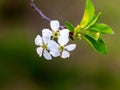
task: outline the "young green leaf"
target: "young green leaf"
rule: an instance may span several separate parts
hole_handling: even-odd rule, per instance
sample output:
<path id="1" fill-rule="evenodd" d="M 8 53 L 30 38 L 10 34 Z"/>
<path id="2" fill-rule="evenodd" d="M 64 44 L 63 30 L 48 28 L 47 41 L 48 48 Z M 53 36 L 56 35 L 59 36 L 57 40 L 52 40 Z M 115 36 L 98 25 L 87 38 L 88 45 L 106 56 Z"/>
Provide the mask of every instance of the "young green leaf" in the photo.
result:
<path id="1" fill-rule="evenodd" d="M 98 23 L 100 24 L 96 24 L 91 27 L 92 28 L 99 30 L 102 34 L 114 34 L 114 33 L 110 27 L 108 25 L 104 24 L 100 23 L 102 24 Z"/>
<path id="2" fill-rule="evenodd" d="M 108 52 L 107 48 L 103 40 L 101 39 L 97 41 L 96 41 L 92 38 L 87 35 L 84 35 L 83 38 L 92 46 L 94 50 L 102 54 L 107 54 Z"/>
<path id="3" fill-rule="evenodd" d="M 85 29 L 88 29 L 89 28 L 99 21 L 102 15 L 102 13 L 100 11 L 97 16 L 93 19 L 92 19 L 90 23 L 89 21 L 89 23 Z"/>
<path id="4" fill-rule="evenodd" d="M 86 3 L 85 11 L 81 22 L 80 25 L 81 28 L 85 28 L 89 22 L 93 19 L 95 15 L 94 12 L 95 12 L 94 7 L 91 1 L 89 0 L 87 0 Z"/>
<path id="5" fill-rule="evenodd" d="M 66 27 L 69 31 L 70 29 L 70 32 L 74 32 L 74 27 L 70 22 L 66 22 Z"/>
<path id="6" fill-rule="evenodd" d="M 87 35 L 96 41 L 98 41 L 101 35 L 101 34 L 98 30 L 88 29 L 90 30 L 85 30 L 84 34 Z"/>

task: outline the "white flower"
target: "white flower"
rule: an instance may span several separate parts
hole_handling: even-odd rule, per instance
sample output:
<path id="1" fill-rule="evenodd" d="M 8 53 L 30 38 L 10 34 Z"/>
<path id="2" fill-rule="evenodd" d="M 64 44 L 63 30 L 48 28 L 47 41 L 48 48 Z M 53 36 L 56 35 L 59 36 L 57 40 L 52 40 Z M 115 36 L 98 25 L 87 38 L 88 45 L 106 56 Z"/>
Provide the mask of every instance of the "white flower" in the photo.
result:
<path id="1" fill-rule="evenodd" d="M 60 25 L 59 21 L 55 20 L 53 20 L 50 22 L 50 26 L 52 30 L 48 29 L 43 29 L 42 32 L 42 37 L 39 35 L 38 34 L 36 38 L 35 39 L 35 43 L 38 47 L 39 46 L 36 50 L 39 56 L 41 57 L 43 53 L 43 57 L 44 55 L 45 59 L 50 60 L 52 59 L 52 56 L 55 57 L 61 56 L 62 58 L 66 58 L 70 57 L 70 55 L 69 51 L 71 51 L 75 49 L 76 48 L 76 44 L 72 44 L 68 45 L 67 44 L 69 41 L 69 31 L 68 29 L 64 29 L 60 30 Z M 57 38 L 58 39 L 57 41 L 59 42 L 57 43 L 54 41 L 53 40 Z"/>
<path id="2" fill-rule="evenodd" d="M 35 43 L 38 47 L 39 46 L 36 50 L 39 56 L 41 57 L 43 52 L 43 57 L 44 55 L 45 59 L 50 60 L 52 59 L 52 55 L 51 57 L 50 53 L 55 57 L 59 56 L 61 54 L 57 51 L 59 50 L 55 50 L 58 49 L 58 45 L 55 41 L 51 40 L 50 41 L 50 37 L 44 37 L 46 36 L 41 37 L 40 35 L 37 35 L 35 39 Z M 50 52 L 51 53 L 48 52 L 49 50 Z"/>
<path id="3" fill-rule="evenodd" d="M 58 20 L 53 20 L 50 22 L 50 26 L 52 30 L 48 29 L 43 29 L 42 31 L 42 35 L 46 37 L 46 36 L 50 36 L 51 37 L 52 35 L 53 39 L 56 38 L 57 38 L 61 35 L 65 36 L 63 35 L 68 36 L 69 36 L 69 30 L 68 29 L 64 29 L 60 30 L 60 28 L 59 30 L 60 24 Z"/>
<path id="4" fill-rule="evenodd" d="M 61 35 L 58 39 L 58 42 L 60 46 L 59 47 L 59 51 L 62 52 L 61 55 L 62 53 L 61 57 L 64 58 L 69 58 L 70 56 L 69 50 L 70 51 L 71 51 L 75 49 L 76 48 L 76 44 L 65 45 L 67 44 L 69 40 L 67 36 L 65 36 Z"/>

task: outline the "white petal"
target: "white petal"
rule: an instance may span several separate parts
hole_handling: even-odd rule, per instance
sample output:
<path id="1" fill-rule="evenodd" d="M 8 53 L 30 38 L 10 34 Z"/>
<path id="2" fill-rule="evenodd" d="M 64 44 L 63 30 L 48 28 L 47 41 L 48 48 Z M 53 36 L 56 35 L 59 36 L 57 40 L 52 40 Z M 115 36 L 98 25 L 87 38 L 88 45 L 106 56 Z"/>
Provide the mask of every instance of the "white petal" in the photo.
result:
<path id="1" fill-rule="evenodd" d="M 56 57 L 60 56 L 60 53 L 58 49 L 59 49 L 59 46 L 55 41 L 51 40 L 48 42 L 48 50 L 50 50 L 50 54 L 54 57 Z"/>
<path id="2" fill-rule="evenodd" d="M 51 55 L 49 54 L 47 50 L 44 50 L 43 55 L 45 58 L 45 59 L 50 60 L 52 59 Z"/>
<path id="3" fill-rule="evenodd" d="M 41 46 L 42 44 L 42 39 L 40 35 L 37 35 L 35 39 L 35 44 Z"/>
<path id="4" fill-rule="evenodd" d="M 50 23 L 51 28 L 53 31 L 57 31 L 59 29 L 60 25 L 59 21 L 57 20 L 52 20 Z"/>
<path id="5" fill-rule="evenodd" d="M 71 44 L 65 47 L 65 49 L 69 51 L 71 51 L 75 49 L 76 48 L 76 44 Z"/>
<path id="6" fill-rule="evenodd" d="M 67 29 L 62 29 L 64 30 L 60 30 L 60 35 L 67 36 L 69 36 L 69 30 Z"/>
<path id="7" fill-rule="evenodd" d="M 48 42 L 50 39 L 52 35 L 52 31 L 48 29 L 43 29 L 42 32 L 42 36 L 44 43 L 48 43 Z"/>
<path id="8" fill-rule="evenodd" d="M 69 58 L 70 56 L 69 52 L 68 52 L 64 50 L 62 53 L 62 56 L 60 57 L 65 58 Z"/>
<path id="9" fill-rule="evenodd" d="M 48 42 L 48 49 L 51 51 L 58 51 L 59 46 L 55 41 L 51 40 Z"/>
<path id="10" fill-rule="evenodd" d="M 48 36 L 44 36 L 42 37 L 45 44 L 46 44 L 50 41 L 50 37 Z"/>
<path id="11" fill-rule="evenodd" d="M 39 47 L 36 49 L 36 50 L 39 56 L 41 57 L 42 55 L 43 48 Z"/>
<path id="12" fill-rule="evenodd" d="M 50 51 L 50 53 L 53 57 L 57 57 L 60 56 L 60 52 L 58 51 Z"/>
<path id="13" fill-rule="evenodd" d="M 44 37 L 48 36 L 52 36 L 52 31 L 48 29 L 43 29 L 42 32 L 42 36 Z"/>
<path id="14" fill-rule="evenodd" d="M 63 46 L 67 44 L 69 40 L 68 36 L 62 36 L 64 35 L 58 37 L 58 43 Z"/>

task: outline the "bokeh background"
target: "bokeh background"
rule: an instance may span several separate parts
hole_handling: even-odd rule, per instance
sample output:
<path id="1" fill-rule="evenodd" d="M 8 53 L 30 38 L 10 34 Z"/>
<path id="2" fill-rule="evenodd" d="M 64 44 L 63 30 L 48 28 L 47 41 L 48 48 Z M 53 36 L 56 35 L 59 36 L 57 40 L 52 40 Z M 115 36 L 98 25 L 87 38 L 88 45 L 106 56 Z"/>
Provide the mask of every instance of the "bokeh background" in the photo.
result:
<path id="1" fill-rule="evenodd" d="M 111 26 L 116 34 L 114 35 L 105 35 L 103 36 L 110 52 L 106 55 L 102 55 L 93 51 L 93 49 L 86 42 L 82 40 L 73 41 L 70 43 L 77 43 L 77 49 L 71 53 L 71 57 L 68 59 L 55 58 L 51 61 L 47 61 L 43 58 L 39 58 L 39 57 L 35 51 L 36 47 L 34 43 L 34 39 L 37 34 L 41 34 L 41 30 L 44 28 L 49 28 L 49 23 L 43 20 L 33 9 L 30 5 L 29 0 L 0 0 L 0 90 L 120 90 L 120 10 L 119 8 L 120 0 L 92 0 L 95 6 L 96 12 L 97 14 L 100 10 L 103 14 L 102 18 L 100 22 L 103 22 Z M 64 25 L 66 21 L 69 21 L 76 25 L 80 22 L 84 11 L 85 4 L 85 0 L 35 0 L 36 5 L 44 12 L 44 14 L 48 16 L 52 19 L 56 19 L 60 21 L 61 25 Z"/>

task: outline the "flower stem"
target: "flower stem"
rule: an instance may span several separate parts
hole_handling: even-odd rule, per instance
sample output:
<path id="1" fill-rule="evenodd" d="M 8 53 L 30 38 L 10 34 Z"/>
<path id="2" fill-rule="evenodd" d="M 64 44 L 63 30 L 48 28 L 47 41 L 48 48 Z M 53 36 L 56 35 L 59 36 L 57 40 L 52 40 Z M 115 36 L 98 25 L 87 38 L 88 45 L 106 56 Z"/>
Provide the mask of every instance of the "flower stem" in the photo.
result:
<path id="1" fill-rule="evenodd" d="M 36 12 L 45 20 L 50 23 L 52 21 L 49 17 L 45 16 L 41 10 L 39 9 L 37 9 L 39 8 L 35 5 L 34 0 L 30 0 L 31 4 L 31 5 Z M 67 27 L 63 26 L 60 26 L 60 29 L 65 29 Z"/>
<path id="2" fill-rule="evenodd" d="M 38 14 L 45 20 L 49 22 L 51 21 L 51 19 L 44 15 L 41 10 L 40 11 L 36 5 L 35 6 L 34 0 L 30 0 L 31 4 L 31 5 Z"/>

